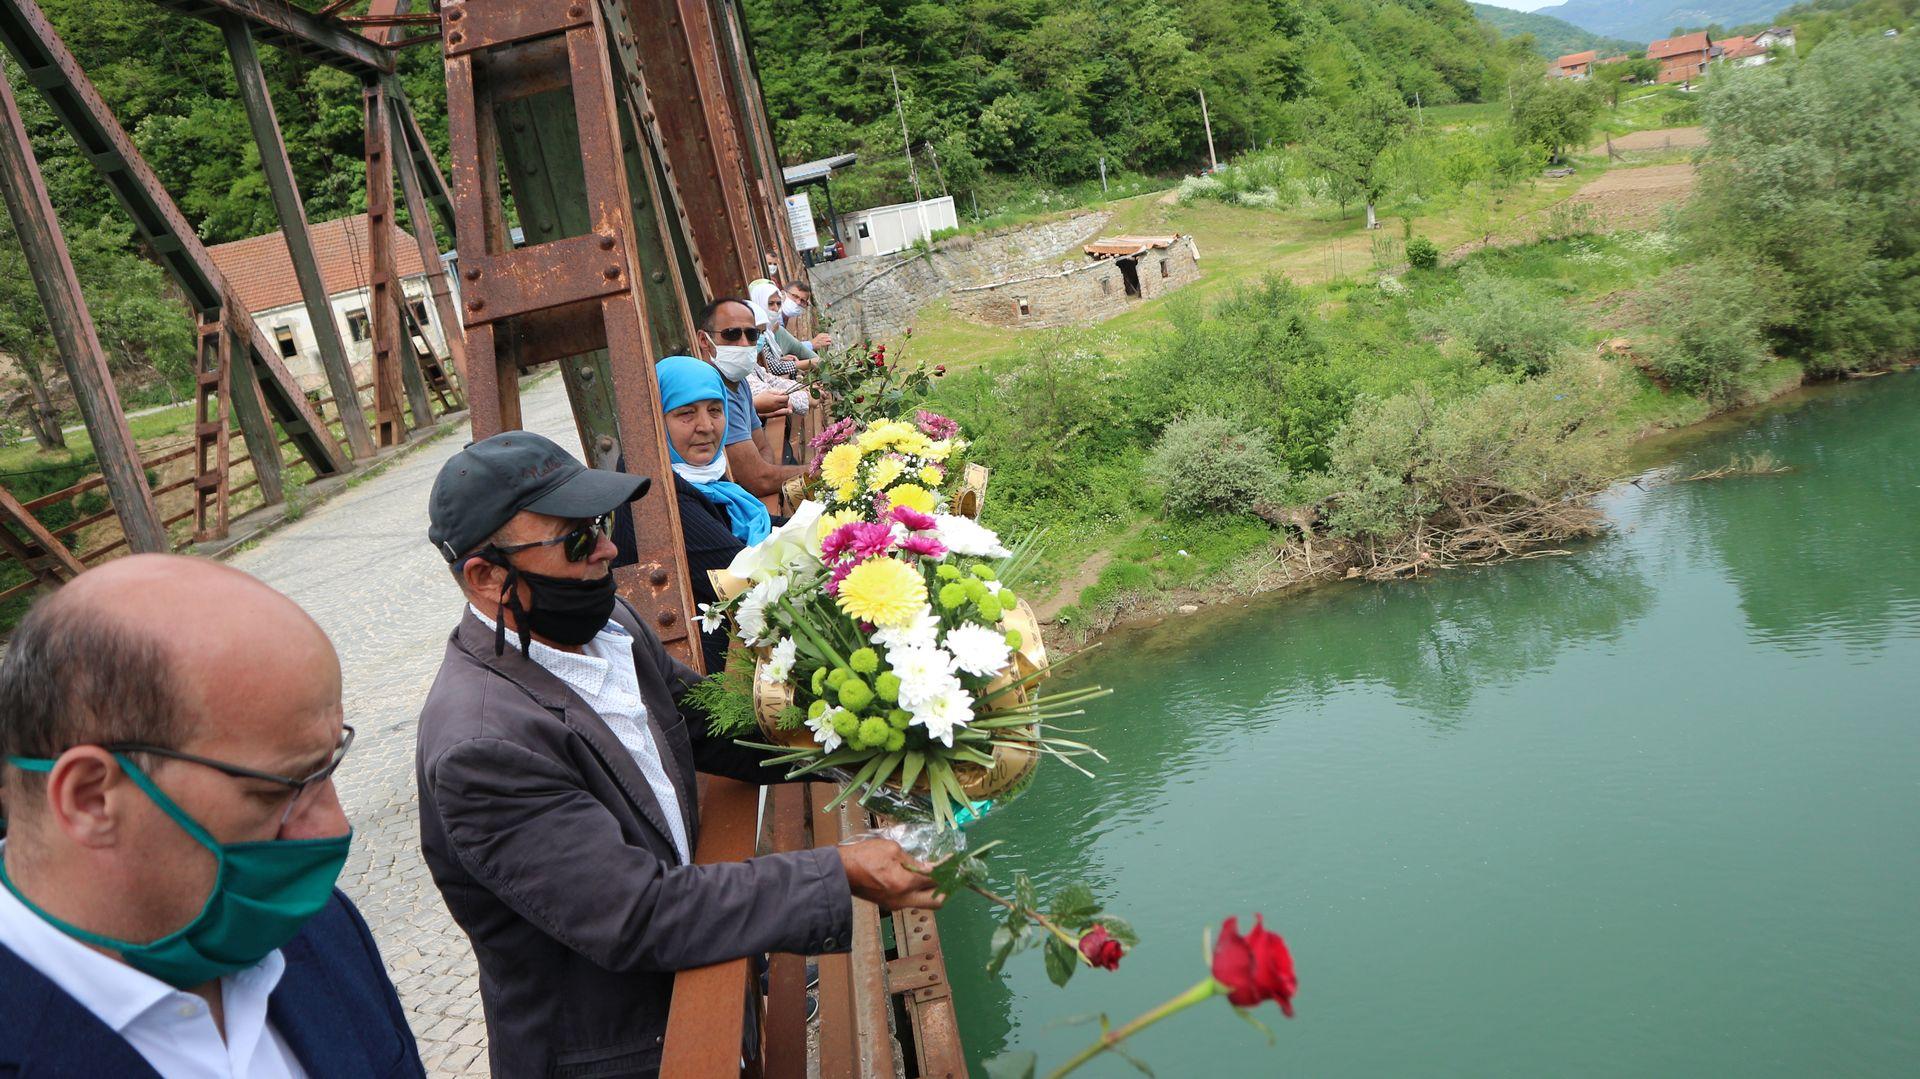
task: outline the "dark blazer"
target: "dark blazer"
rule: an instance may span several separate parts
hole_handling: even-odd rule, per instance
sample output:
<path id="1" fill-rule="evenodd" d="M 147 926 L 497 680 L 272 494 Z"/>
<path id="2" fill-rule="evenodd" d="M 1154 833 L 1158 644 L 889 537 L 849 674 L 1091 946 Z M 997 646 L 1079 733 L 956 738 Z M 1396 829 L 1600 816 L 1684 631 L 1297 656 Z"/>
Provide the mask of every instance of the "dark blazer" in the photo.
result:
<path id="1" fill-rule="evenodd" d="M 286 971 L 269 999 L 269 1017 L 310 1077 L 424 1077 L 425 1073 L 401 1005 L 364 921 L 347 898 L 336 890 L 333 901 L 283 948 Z M 64 991 L 4 946 L 0 950 L 0 1076 L 157 1078 L 157 1074 L 129 1044 Z"/>
<path id="2" fill-rule="evenodd" d="M 507 1077 L 652 1075 L 658 1068 L 675 971 L 768 952 L 815 953 L 848 948 L 852 898 L 839 857 L 831 847 L 714 865 L 685 865 L 675 852 L 662 811 L 638 765 L 603 720 L 564 683 L 512 647 L 495 656 L 493 634 L 469 611 L 454 632 L 419 721 L 417 770 L 424 855 L 446 903 L 477 951 L 493 1074 Z M 704 717 L 683 715 L 676 702 L 698 676 L 672 658 L 623 601 L 614 617 L 635 639 L 634 657 L 653 739 L 662 749 L 690 839 L 698 834 L 695 769 L 763 784 L 777 777 L 759 754 L 706 734 Z"/>

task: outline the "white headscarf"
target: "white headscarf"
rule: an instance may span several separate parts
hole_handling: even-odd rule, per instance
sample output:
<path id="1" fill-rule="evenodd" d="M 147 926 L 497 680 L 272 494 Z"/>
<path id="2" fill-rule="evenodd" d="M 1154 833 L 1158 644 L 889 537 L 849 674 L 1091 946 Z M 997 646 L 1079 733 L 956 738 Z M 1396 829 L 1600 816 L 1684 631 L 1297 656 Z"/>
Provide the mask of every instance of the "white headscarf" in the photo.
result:
<path id="1" fill-rule="evenodd" d="M 779 304 L 769 301 L 781 291 L 778 285 L 768 279 L 759 279 L 749 284 L 749 296 L 757 314 L 761 316 L 762 325 L 770 329 L 783 323 Z"/>

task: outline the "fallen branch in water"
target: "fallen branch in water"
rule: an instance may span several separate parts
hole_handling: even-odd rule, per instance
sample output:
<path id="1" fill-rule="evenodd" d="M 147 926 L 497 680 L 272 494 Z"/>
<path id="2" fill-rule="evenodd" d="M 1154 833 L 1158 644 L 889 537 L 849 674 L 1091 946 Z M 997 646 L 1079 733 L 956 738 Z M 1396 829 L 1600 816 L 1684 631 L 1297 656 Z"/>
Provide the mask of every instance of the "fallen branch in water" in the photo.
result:
<path id="1" fill-rule="evenodd" d="M 1745 458 L 1736 457 L 1723 467 L 1699 472 L 1675 479 L 1675 483 L 1707 481 L 1739 476 L 1779 475 L 1793 471 L 1792 466 L 1780 462 L 1769 453 L 1762 452 Z"/>

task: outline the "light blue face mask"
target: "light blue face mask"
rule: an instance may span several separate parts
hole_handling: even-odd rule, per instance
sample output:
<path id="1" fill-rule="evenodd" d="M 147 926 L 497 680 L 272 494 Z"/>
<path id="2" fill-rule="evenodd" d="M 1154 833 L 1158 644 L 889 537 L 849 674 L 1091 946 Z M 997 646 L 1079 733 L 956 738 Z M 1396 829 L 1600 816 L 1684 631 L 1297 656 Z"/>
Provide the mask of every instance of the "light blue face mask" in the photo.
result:
<path id="1" fill-rule="evenodd" d="M 123 753 L 113 755 L 138 787 L 174 822 L 216 857 L 219 866 L 214 886 L 199 914 L 183 928 L 147 943 L 124 941 L 94 933 L 55 918 L 20 894 L 0 863 L 0 882 L 35 914 L 75 939 L 117 952 L 130 966 L 177 988 L 186 989 L 252 967 L 293 938 L 303 925 L 326 907 L 349 850 L 352 833 L 320 839 L 219 843 L 170 799 Z M 10 757 L 10 763 L 26 771 L 51 772 L 53 759 Z"/>

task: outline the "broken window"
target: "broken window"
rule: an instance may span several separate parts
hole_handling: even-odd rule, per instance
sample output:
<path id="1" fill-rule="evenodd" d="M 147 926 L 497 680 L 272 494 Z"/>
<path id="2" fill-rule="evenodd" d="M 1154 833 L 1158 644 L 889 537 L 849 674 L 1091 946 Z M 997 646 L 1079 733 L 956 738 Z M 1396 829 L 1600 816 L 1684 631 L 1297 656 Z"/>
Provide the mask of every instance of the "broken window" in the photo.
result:
<path id="1" fill-rule="evenodd" d="M 1160 277 L 1164 279 L 1170 277 L 1169 260 L 1162 258 L 1159 262 Z"/>
<path id="2" fill-rule="evenodd" d="M 1016 301 L 1018 314 L 1023 317 L 1031 314 L 1030 300 L 1026 297 L 1017 297 Z"/>
<path id="3" fill-rule="evenodd" d="M 351 340 L 355 342 L 363 342 L 369 340 L 371 335 L 370 324 L 368 313 L 365 308 L 356 308 L 345 313 Z"/>
<path id="4" fill-rule="evenodd" d="M 291 325 L 281 325 L 275 327 L 273 332 L 282 358 L 291 359 L 297 356 L 297 345 Z"/>

